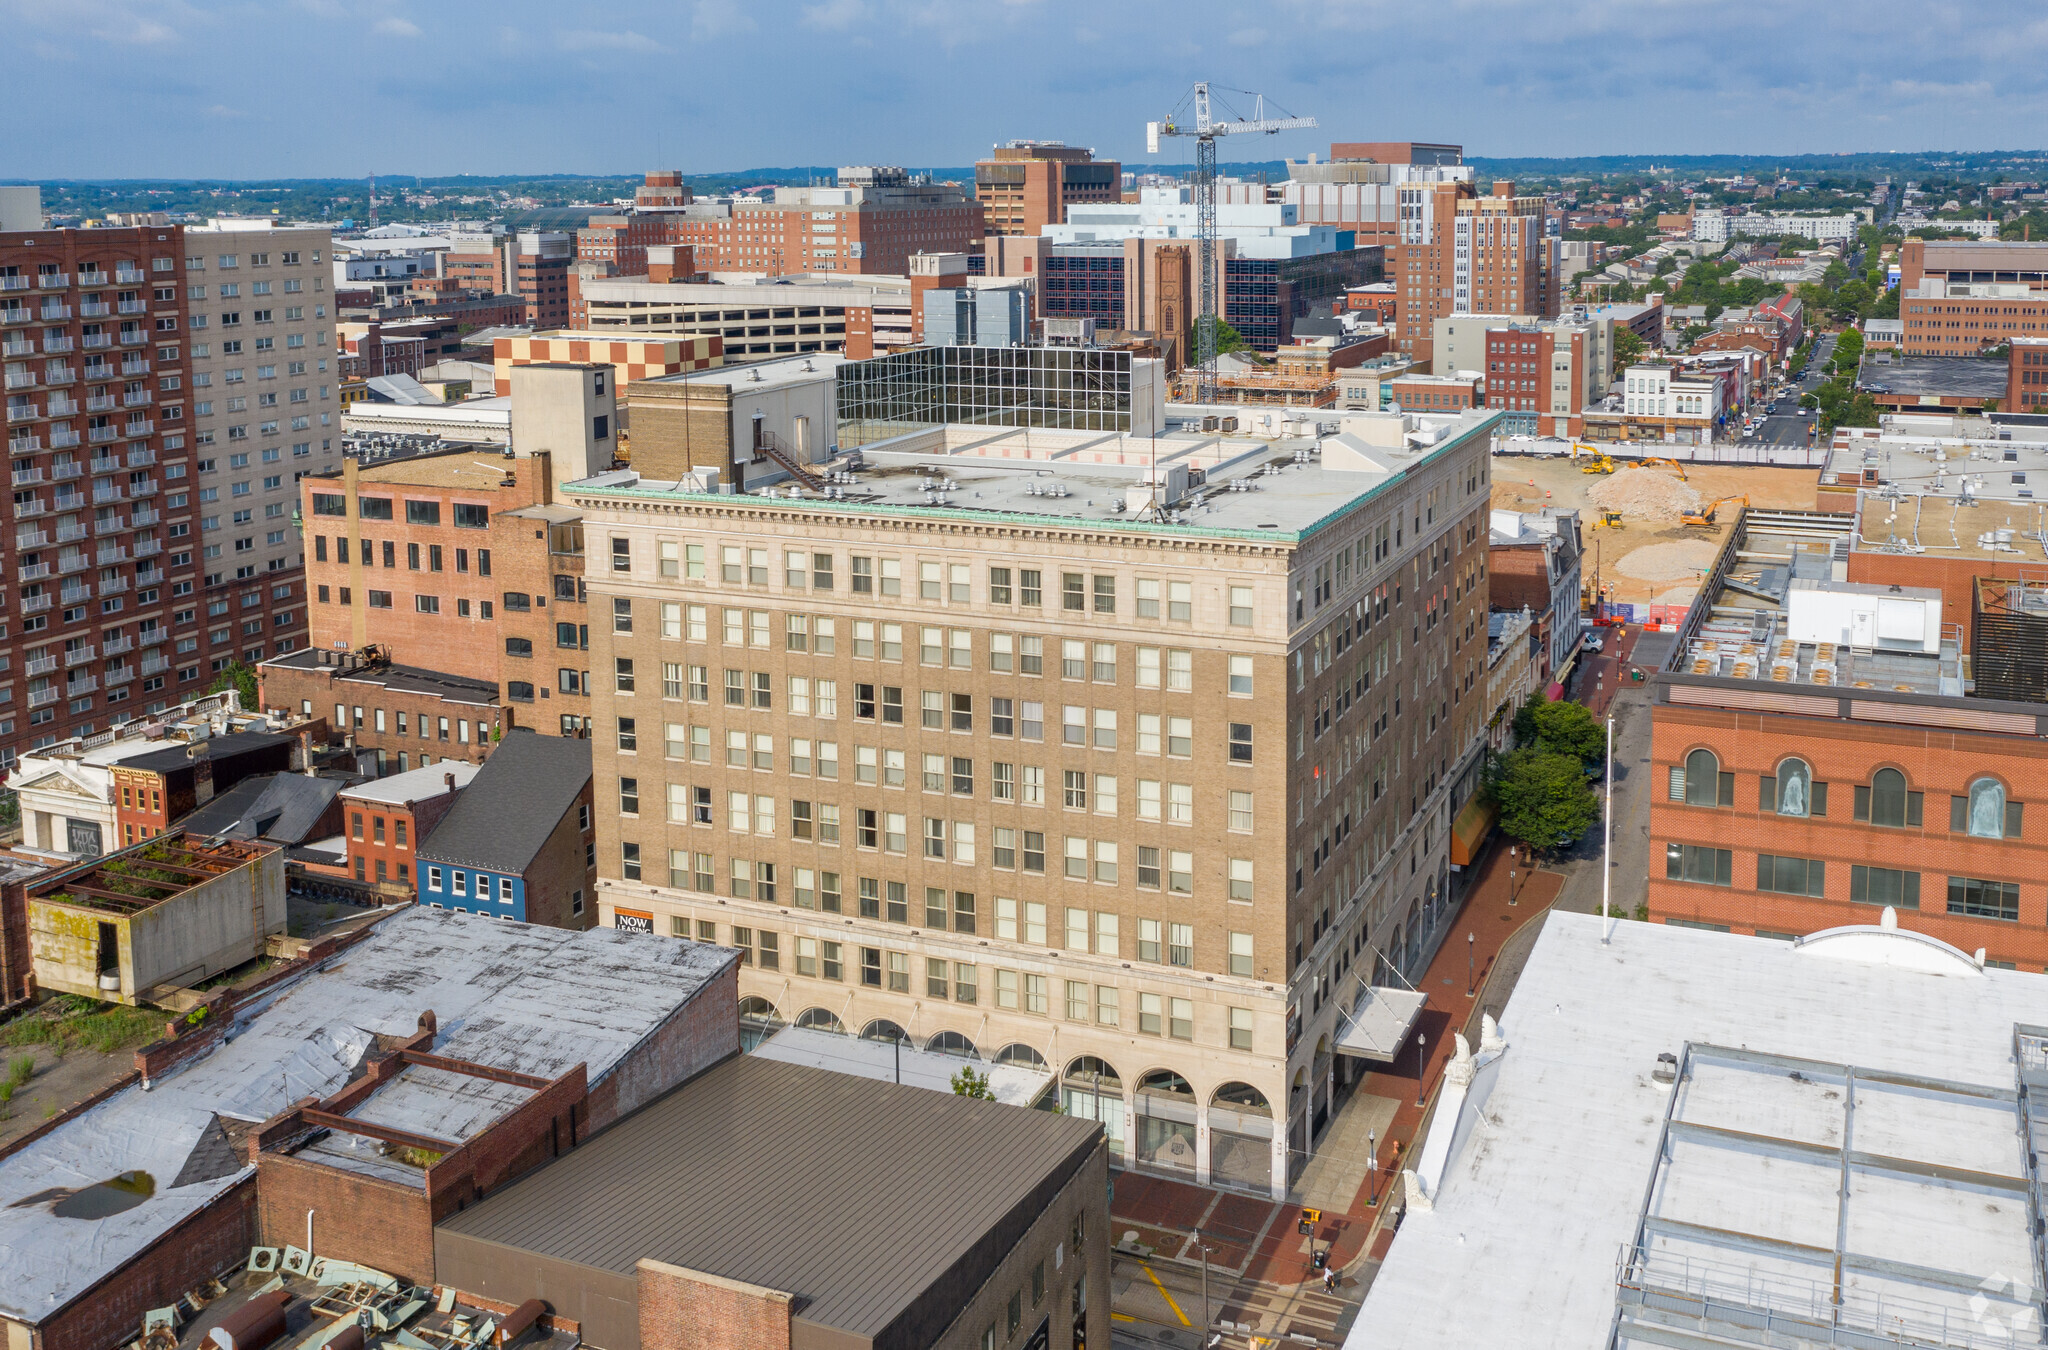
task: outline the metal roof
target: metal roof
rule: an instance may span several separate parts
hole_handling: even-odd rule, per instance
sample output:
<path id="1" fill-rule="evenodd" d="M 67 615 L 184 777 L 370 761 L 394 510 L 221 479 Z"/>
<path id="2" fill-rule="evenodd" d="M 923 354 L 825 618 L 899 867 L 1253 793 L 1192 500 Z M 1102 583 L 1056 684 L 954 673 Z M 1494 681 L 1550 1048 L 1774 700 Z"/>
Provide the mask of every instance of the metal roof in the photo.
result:
<path id="1" fill-rule="evenodd" d="M 891 1344 L 889 1329 L 927 1299 L 962 1307 L 1037 1213 L 1017 1216 L 1049 1180 L 1070 1178 L 1101 1144 L 1096 1123 L 742 1055 L 708 1071 L 567 1155 L 442 1223 L 438 1230 L 628 1276 L 642 1257 L 802 1296 L 796 1320 Z M 971 1253 L 985 1235 L 1006 1226 L 1014 1235 L 994 1252 Z M 970 1254 L 982 1257 L 986 1268 L 960 1268 Z"/>
<path id="2" fill-rule="evenodd" d="M 419 859 L 521 874 L 592 778 L 592 749 L 589 740 L 541 735 L 523 727 L 508 731 L 451 809 L 417 850 Z"/>
<path id="3" fill-rule="evenodd" d="M 433 1049 L 442 1055 L 551 1078 L 583 1062 L 593 1089 L 635 1047 L 738 958 L 732 950 L 699 943 L 654 942 L 606 928 L 573 931 L 438 910 L 408 907 L 379 922 L 367 938 L 234 1015 L 232 1033 L 212 1050 L 142 1086 L 130 1086 L 0 1160 L 0 1315 L 35 1324 L 47 1319 L 211 1204 L 247 1174 L 248 1168 L 194 1167 L 215 1155 L 215 1119 L 260 1122 L 308 1095 L 330 1096 L 348 1082 L 377 1036 L 411 1037 L 422 1011 L 435 1011 L 441 1036 Z M 155 1193 L 133 1208 L 95 1220 L 56 1216 L 44 1191 L 92 1186 L 135 1169 L 155 1178 Z"/>
<path id="4" fill-rule="evenodd" d="M 1553 1348 L 1782 1344 L 1791 1321 L 1819 1312 L 1802 1345 L 2039 1344 L 2038 1337 L 1983 1334 L 1972 1301 L 2002 1320 L 2042 1284 L 2030 1207 L 2024 1034 L 2048 1001 L 2048 975 L 1991 968 L 1908 926 L 1858 925 L 1788 941 L 1617 919 L 1604 946 L 1600 917 L 1552 911 L 1499 1021 L 1505 1049 L 1479 1058 L 1461 1107 L 1440 1103 L 1418 1158 L 1440 1169 L 1427 1207 L 1412 1204 L 1375 1279 L 1348 1346 Z M 1676 1082 L 1657 1082 L 1661 1053 L 1676 1057 Z M 1651 1328 L 1658 1299 L 1686 1315 Z"/>

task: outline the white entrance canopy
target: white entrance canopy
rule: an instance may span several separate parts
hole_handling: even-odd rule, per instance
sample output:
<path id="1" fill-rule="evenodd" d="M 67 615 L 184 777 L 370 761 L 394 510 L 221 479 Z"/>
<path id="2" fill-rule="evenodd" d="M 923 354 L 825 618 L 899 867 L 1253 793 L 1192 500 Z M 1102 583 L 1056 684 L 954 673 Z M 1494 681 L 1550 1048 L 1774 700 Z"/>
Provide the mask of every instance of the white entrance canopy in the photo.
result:
<path id="1" fill-rule="evenodd" d="M 989 1089 L 1000 1102 L 1029 1108 L 1045 1091 L 1053 1078 L 1050 1071 L 918 1049 L 905 1042 L 900 1048 L 887 1041 L 864 1039 L 819 1029 L 788 1026 L 777 1031 L 749 1052 L 760 1057 L 883 1081 L 896 1081 L 900 1054 L 900 1080 L 904 1085 L 951 1093 L 951 1080 L 963 1067 L 987 1075 Z"/>
<path id="2" fill-rule="evenodd" d="M 1411 1032 L 1426 1001 L 1426 995 L 1421 992 L 1366 985 L 1350 1012 L 1340 1016 L 1341 1027 L 1335 1041 L 1336 1051 L 1384 1063 L 1391 1063 Z"/>

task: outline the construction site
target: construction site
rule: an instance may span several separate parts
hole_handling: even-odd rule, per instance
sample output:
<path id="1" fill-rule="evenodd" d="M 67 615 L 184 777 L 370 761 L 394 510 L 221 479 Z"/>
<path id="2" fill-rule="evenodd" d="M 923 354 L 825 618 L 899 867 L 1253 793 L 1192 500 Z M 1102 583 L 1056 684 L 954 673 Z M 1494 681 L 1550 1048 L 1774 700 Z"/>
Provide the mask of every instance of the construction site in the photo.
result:
<path id="1" fill-rule="evenodd" d="M 1675 623 L 1681 620 L 1743 509 L 1813 510 L 1818 476 L 1813 468 L 1640 462 L 1584 453 L 1576 457 L 1494 456 L 1491 504 L 1495 509 L 1535 511 L 1545 508 L 1578 511 L 1587 558 L 1584 574 L 1590 603 L 1595 584 L 1604 590 L 1612 613 L 1633 622 Z"/>

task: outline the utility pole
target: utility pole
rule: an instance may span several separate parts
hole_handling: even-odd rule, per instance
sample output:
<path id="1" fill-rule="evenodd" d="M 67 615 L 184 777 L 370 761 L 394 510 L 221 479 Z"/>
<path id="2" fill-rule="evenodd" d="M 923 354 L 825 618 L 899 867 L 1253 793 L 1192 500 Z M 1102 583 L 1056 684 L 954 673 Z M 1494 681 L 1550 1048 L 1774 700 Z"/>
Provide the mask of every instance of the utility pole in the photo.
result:
<path id="1" fill-rule="evenodd" d="M 1211 1319 L 1208 1292 L 1207 1248 L 1204 1242 L 1201 1229 L 1197 1226 L 1193 1232 L 1201 1263 L 1202 1344 L 1207 1347 L 1209 1341 Z"/>

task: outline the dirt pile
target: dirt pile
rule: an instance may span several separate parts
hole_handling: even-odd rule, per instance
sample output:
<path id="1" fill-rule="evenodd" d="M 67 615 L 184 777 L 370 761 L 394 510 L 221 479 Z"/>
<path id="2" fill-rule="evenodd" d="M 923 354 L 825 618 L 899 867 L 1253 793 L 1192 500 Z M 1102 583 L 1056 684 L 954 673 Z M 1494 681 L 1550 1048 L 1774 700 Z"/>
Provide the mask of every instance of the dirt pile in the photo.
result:
<path id="1" fill-rule="evenodd" d="M 1669 472 L 1656 469 L 1630 467 L 1619 469 L 1592 488 L 1587 495 L 1599 508 L 1621 511 L 1625 520 L 1656 521 L 1676 521 L 1684 512 L 1697 510 L 1702 501 L 1701 494 Z"/>

